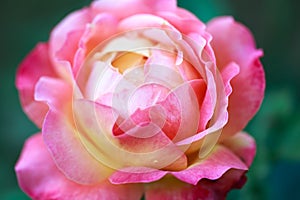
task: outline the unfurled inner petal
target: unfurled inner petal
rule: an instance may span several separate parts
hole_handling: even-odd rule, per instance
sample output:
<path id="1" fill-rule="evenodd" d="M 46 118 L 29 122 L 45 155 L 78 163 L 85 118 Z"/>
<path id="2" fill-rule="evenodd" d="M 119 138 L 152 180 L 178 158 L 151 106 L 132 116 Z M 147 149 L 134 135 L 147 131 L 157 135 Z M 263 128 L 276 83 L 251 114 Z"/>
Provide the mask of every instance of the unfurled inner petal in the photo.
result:
<path id="1" fill-rule="evenodd" d="M 150 135 L 141 135 L 147 126 L 136 126 L 123 134 L 116 136 L 112 135 L 113 126 L 116 121 L 118 116 L 108 107 L 83 100 L 76 100 L 74 103 L 74 111 L 76 122 L 78 128 L 81 141 L 90 154 L 100 162 L 117 170 L 130 166 L 134 166 L 149 167 L 159 169 L 169 165 L 180 158 L 183 154 L 171 140 L 153 124 L 149 124 L 153 126 L 148 126 Z"/>

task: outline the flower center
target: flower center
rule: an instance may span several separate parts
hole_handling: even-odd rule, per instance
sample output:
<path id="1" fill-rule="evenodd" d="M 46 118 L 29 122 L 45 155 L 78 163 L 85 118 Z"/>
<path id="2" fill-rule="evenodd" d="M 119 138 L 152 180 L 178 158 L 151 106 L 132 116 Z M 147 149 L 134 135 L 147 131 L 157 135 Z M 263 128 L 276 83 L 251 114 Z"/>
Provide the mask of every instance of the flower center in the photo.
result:
<path id="1" fill-rule="evenodd" d="M 119 53 L 119 54 L 112 62 L 112 66 L 118 69 L 118 71 L 122 74 L 128 69 L 144 65 L 145 61 L 146 63 L 147 57 L 145 56 L 137 53 L 131 52 L 122 52 L 124 53 Z"/>

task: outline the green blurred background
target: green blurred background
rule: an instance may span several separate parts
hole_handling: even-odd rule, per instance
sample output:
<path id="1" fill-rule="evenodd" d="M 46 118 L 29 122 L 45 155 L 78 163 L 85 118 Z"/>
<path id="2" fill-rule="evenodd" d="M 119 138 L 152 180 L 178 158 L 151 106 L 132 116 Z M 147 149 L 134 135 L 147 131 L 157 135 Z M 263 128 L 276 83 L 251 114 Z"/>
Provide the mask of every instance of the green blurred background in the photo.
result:
<path id="1" fill-rule="evenodd" d="M 295 0 L 183 0 L 179 0 L 178 4 L 194 13 L 205 22 L 217 15 L 231 15 L 251 29 L 256 39 L 258 47 L 264 49 L 265 55 L 262 60 L 266 73 L 267 85 L 264 103 L 259 112 L 246 128 L 255 138 L 257 142 L 257 155 L 253 165 L 248 174 L 248 182 L 242 190 L 235 190 L 230 193 L 228 199 L 250 200 L 255 199 L 300 199 L 299 183 L 300 179 L 300 107 L 297 106 L 300 99 L 299 89 L 300 85 L 300 61 L 299 57 L 300 39 L 299 13 L 300 2 Z M 13 168 L 26 138 L 37 131 L 36 127 L 30 122 L 22 111 L 14 84 L 17 66 L 28 52 L 40 41 L 47 41 L 51 30 L 66 14 L 89 4 L 91 0 L 54 0 L 50 1 L 32 0 L 23 1 L 19 0 L 2 0 L 0 11 L 1 36 L 0 41 L 1 46 L 0 63 L 0 100 L 0 196 L 1 200 L 28 199 L 18 187 Z"/>

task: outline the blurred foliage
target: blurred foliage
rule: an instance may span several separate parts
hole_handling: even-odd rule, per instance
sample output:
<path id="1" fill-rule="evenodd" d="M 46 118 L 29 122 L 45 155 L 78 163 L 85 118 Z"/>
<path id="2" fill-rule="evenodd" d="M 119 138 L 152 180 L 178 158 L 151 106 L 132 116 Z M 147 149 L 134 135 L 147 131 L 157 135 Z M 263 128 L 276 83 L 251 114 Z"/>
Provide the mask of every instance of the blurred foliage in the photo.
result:
<path id="1" fill-rule="evenodd" d="M 267 86 L 265 99 L 260 111 L 245 129 L 255 137 L 258 146 L 256 159 L 248 174 L 248 181 L 242 190 L 235 190 L 230 193 L 228 199 L 250 200 L 255 199 L 300 199 L 300 192 L 297 184 L 300 178 L 300 109 L 298 105 L 300 98 L 299 90 L 300 86 L 300 75 L 299 71 L 300 63 L 299 55 L 300 37 L 299 14 L 298 9 L 300 5 L 299 1 L 293 0 L 220 0 L 191 0 L 187 1 L 179 0 L 178 4 L 194 13 L 205 22 L 218 15 L 230 15 L 247 26 L 254 34 L 258 47 L 264 49 L 265 55 L 262 61 L 266 71 Z M 66 15 L 71 11 L 88 5 L 90 1 L 86 0 L 55 0 L 49 1 L 29 0 L 25 1 L 17 0 L 12 1 L 2 0 L 0 10 L 1 35 L 0 40 L 1 47 L 0 88 L 0 110 L 0 199 L 6 200 L 23 199 L 28 199 L 18 187 L 13 169 L 25 140 L 29 136 L 39 130 L 30 122 L 22 111 L 14 84 L 16 68 L 27 53 L 40 41 L 47 41 L 51 29 Z"/>

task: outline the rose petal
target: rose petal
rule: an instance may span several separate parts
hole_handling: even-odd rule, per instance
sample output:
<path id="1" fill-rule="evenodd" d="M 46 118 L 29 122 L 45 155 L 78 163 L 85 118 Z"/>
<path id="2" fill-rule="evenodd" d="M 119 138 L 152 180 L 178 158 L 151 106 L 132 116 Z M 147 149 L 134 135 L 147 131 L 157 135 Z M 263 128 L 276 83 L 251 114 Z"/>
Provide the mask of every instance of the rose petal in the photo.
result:
<path id="1" fill-rule="evenodd" d="M 65 18 L 55 27 L 51 33 L 49 41 L 50 55 L 52 60 L 55 64 L 55 69 L 60 75 L 64 77 L 68 77 L 73 74 L 72 70 L 73 66 L 72 66 L 74 59 L 75 54 L 78 48 L 79 41 L 83 34 L 87 24 L 91 21 L 91 14 L 89 9 L 85 8 L 74 12 L 70 14 Z"/>
<path id="2" fill-rule="evenodd" d="M 199 80 L 190 81 L 190 84 L 194 91 L 197 98 L 198 105 L 198 109 L 200 109 L 200 115 L 198 118 L 199 121 L 198 126 L 198 132 L 202 131 L 206 128 L 207 120 L 204 119 L 205 116 L 201 114 L 205 109 L 200 107 L 205 106 L 204 103 L 204 99 L 207 98 L 208 98 L 207 92 L 206 88 L 207 90 L 206 83 L 201 79 L 197 79 Z M 208 104 L 206 105 L 208 106 Z"/>
<path id="3" fill-rule="evenodd" d="M 94 1 L 92 5 L 92 7 L 96 12 L 101 13 L 107 12 L 112 13 L 118 17 L 119 19 L 121 18 L 125 18 L 132 15 L 139 13 L 154 13 L 158 11 L 172 11 L 176 9 L 176 1 L 174 0 L 151 0 L 153 1 L 145 0 L 124 0 L 120 1 L 116 4 L 112 4 L 111 1 L 107 0 L 101 0 L 99 1 Z"/>
<path id="4" fill-rule="evenodd" d="M 124 19 L 119 23 L 118 28 L 119 31 L 124 31 L 140 29 L 151 28 L 164 28 L 162 27 L 166 24 L 170 24 L 164 19 L 158 16 L 150 14 L 148 14 L 142 13 L 144 14 L 139 14 L 133 15 Z"/>
<path id="5" fill-rule="evenodd" d="M 102 45 L 104 41 L 116 33 L 117 25 L 117 21 L 113 15 L 106 13 L 101 13 L 94 17 L 94 18 L 91 23 L 87 24 L 86 28 L 80 39 L 74 59 L 74 73 L 77 74 L 78 70 L 79 70 L 85 60 L 85 59 L 92 51 L 92 50 L 98 46 Z"/>
<path id="6" fill-rule="evenodd" d="M 45 116 L 48 109 L 47 105 L 43 103 L 35 101 L 34 96 L 35 85 L 40 78 L 44 76 L 53 77 L 57 77 L 56 73 L 54 72 L 53 67 L 49 59 L 48 45 L 44 43 L 40 43 L 31 52 L 20 65 L 17 73 L 16 84 L 17 89 L 18 87 L 21 103 L 24 110 L 32 121 L 39 127 L 41 127 Z"/>
<path id="7" fill-rule="evenodd" d="M 198 103 L 198 99 L 193 88 L 190 84 L 197 84 L 197 83 L 201 84 L 201 80 L 192 80 L 194 81 L 187 82 L 183 84 L 172 90 L 165 100 L 160 103 L 165 110 L 166 116 L 166 122 L 170 125 L 163 128 L 170 134 L 170 138 L 175 142 L 176 142 L 189 137 L 193 135 L 197 132 L 200 113 L 199 105 Z M 174 127 L 176 127 L 174 131 Z"/>
<path id="8" fill-rule="evenodd" d="M 168 173 L 167 171 L 164 171 L 151 168 L 141 167 L 127 167 L 129 168 L 124 168 L 115 172 L 113 175 L 111 175 L 109 179 L 111 183 L 116 184 L 135 183 L 148 183 L 156 181 L 160 179 Z"/>
<path id="9" fill-rule="evenodd" d="M 54 60 L 57 61 L 66 61 L 70 63 L 72 67 L 73 65 L 74 67 L 74 58 L 76 53 L 78 49 L 78 43 L 83 34 L 83 30 L 76 30 L 68 33 L 64 42 L 64 43 L 60 49 L 57 49 L 57 50 L 54 55 L 55 55 Z"/>
<path id="10" fill-rule="evenodd" d="M 69 103 L 67 102 L 71 100 L 72 94 L 72 90 L 71 86 L 67 83 L 60 79 L 51 78 L 47 77 L 44 77 L 40 78 L 36 85 L 35 92 L 35 97 L 36 101 L 42 101 L 46 102 L 51 109 L 54 110 L 64 109 L 64 107 Z M 60 91 L 64 91 L 63 93 Z"/>
<path id="11" fill-rule="evenodd" d="M 153 183 L 147 185 L 145 193 L 145 199 L 150 200 L 171 200 L 180 199 L 195 200 L 193 199 L 210 200 L 216 199 L 221 200 L 225 200 L 228 192 L 234 188 L 238 188 L 245 182 L 243 177 L 244 171 L 240 170 L 230 170 L 224 174 L 220 179 L 212 181 L 203 179 L 196 185 L 191 185 L 180 181 L 174 178 L 170 177 L 166 177 L 163 179 Z"/>
<path id="12" fill-rule="evenodd" d="M 148 84 L 144 84 L 139 87 L 134 91 L 129 100 L 128 105 L 128 109 L 130 113 L 134 113 L 138 108 L 141 109 L 145 109 L 154 105 L 158 102 L 164 100 L 169 92 L 169 89 L 159 84 L 150 83 Z"/>
<path id="13" fill-rule="evenodd" d="M 65 18 L 55 27 L 51 33 L 50 40 L 50 47 L 52 54 L 55 58 L 57 55 L 59 59 L 61 54 L 57 52 L 67 53 L 67 50 L 71 48 L 69 47 L 75 48 L 78 44 L 79 40 L 72 40 L 72 42 L 68 41 L 70 34 L 75 33 L 79 33 L 83 34 L 83 32 L 91 18 L 89 9 L 83 9 L 74 12 L 70 14 Z M 67 41 L 70 46 L 65 46 L 65 45 Z M 80 35 L 79 35 L 75 38 L 79 39 Z"/>
<path id="14" fill-rule="evenodd" d="M 161 85 L 167 88 L 171 89 L 175 88 L 184 82 L 180 74 L 177 70 L 174 69 L 175 65 L 175 61 L 174 59 L 164 55 L 164 54 L 157 51 L 153 51 L 153 55 L 149 58 L 145 64 L 145 82 L 151 83 L 155 83 L 159 85 Z M 162 56 L 161 60 L 160 56 Z"/>
<path id="15" fill-rule="evenodd" d="M 135 157 L 131 157 L 132 160 L 128 161 L 127 162 L 129 166 L 142 166 L 149 167 L 157 169 L 167 168 L 170 170 L 179 170 L 187 168 L 187 159 L 183 152 L 176 147 L 166 135 L 166 134 L 159 130 L 154 126 L 150 126 L 153 124 L 148 125 L 143 127 L 138 126 L 119 136 L 118 135 L 118 140 L 122 149 L 132 152 Z M 128 153 L 123 155 L 131 156 Z"/>
<path id="16" fill-rule="evenodd" d="M 185 19 L 185 18 L 189 19 L 187 18 L 198 20 L 198 17 L 192 13 L 190 11 L 183 8 L 177 7 L 176 12 L 177 15 L 180 16 L 180 17 Z"/>
<path id="17" fill-rule="evenodd" d="M 225 67 L 224 68 L 222 72 L 221 72 L 223 79 L 226 96 L 229 96 L 232 92 L 232 88 L 231 83 L 232 79 L 238 75 L 240 69 L 238 65 L 234 63 L 230 63 Z"/>
<path id="18" fill-rule="evenodd" d="M 165 124 L 166 123 L 165 114 L 162 107 L 158 105 L 154 105 L 156 106 L 151 106 L 143 110 L 139 108 L 132 114 L 127 119 L 123 119 L 119 117 L 114 125 L 113 130 L 113 134 L 116 136 L 123 134 L 126 132 L 126 134 L 130 134 L 135 135 L 135 133 L 138 133 L 138 136 L 144 138 L 152 136 L 156 134 L 161 131 L 161 130 Z M 128 132 L 129 130 L 137 128 L 135 127 L 140 126 L 140 128 L 145 130 L 138 132 L 134 131 L 132 132 Z"/>
<path id="19" fill-rule="evenodd" d="M 84 184 L 93 184 L 98 183 L 107 177 L 111 173 L 111 169 L 105 166 L 99 162 L 94 159 L 84 147 L 81 142 L 78 138 L 76 125 L 74 125 L 73 116 L 71 112 L 62 113 L 57 110 L 50 110 L 47 115 L 45 122 L 42 129 L 45 142 L 50 151 L 50 152 L 54 159 L 58 168 L 70 179 L 76 182 Z M 71 111 L 71 108 L 67 109 Z"/>
<path id="20" fill-rule="evenodd" d="M 145 199 L 148 200 L 172 200 L 179 199 L 194 200 L 198 199 L 205 200 L 219 199 L 220 198 L 215 198 L 214 191 L 206 187 L 206 185 L 200 184 L 201 182 L 195 186 L 193 185 L 187 184 L 178 180 L 174 178 L 169 177 L 158 181 L 154 183 L 149 184 L 146 188 L 145 195 Z"/>
<path id="21" fill-rule="evenodd" d="M 183 181 L 191 184 L 196 185 L 200 180 L 204 178 L 208 179 L 213 180 L 220 178 L 224 173 L 230 169 L 248 170 L 248 168 L 238 157 L 227 148 L 223 146 L 217 145 L 214 149 L 206 158 L 202 159 L 196 158 L 187 169 L 177 172 L 171 172 L 174 176 Z"/>
<path id="22" fill-rule="evenodd" d="M 94 17 L 93 21 L 89 24 L 82 37 L 80 43 L 79 43 L 81 48 L 82 47 L 87 48 L 86 53 L 90 52 L 90 51 L 98 45 L 109 37 L 110 37 L 115 33 L 117 26 L 117 21 L 114 16 L 114 15 L 106 13 L 101 13 Z M 98 33 L 101 32 L 101 34 Z"/>
<path id="23" fill-rule="evenodd" d="M 100 61 L 95 63 L 94 62 L 93 68 L 92 66 L 91 72 L 87 80 L 82 84 L 82 88 L 84 88 L 85 99 L 86 98 L 94 101 L 96 100 L 100 97 L 101 99 L 104 94 L 108 94 L 113 93 L 116 87 L 119 83 L 122 78 L 122 75 L 112 68 L 105 63 Z M 107 104 L 111 106 L 112 106 L 111 102 Z"/>
<path id="24" fill-rule="evenodd" d="M 142 195 L 143 189 L 141 185 L 132 184 L 120 185 L 113 185 L 106 181 L 102 182 L 99 184 L 90 186 L 78 184 L 69 180 L 59 171 L 54 162 L 45 145 L 41 134 L 36 134 L 28 139 L 25 144 L 21 155 L 15 167 L 16 172 L 19 184 L 23 191 L 31 197 L 30 198 L 43 200 L 54 199 L 68 200 L 70 199 L 83 200 L 87 199 L 92 200 L 96 200 L 101 199 L 105 200 L 134 199 L 139 200 Z"/>
<path id="25" fill-rule="evenodd" d="M 129 168 L 125 168 L 116 172 L 110 177 L 110 181 L 117 184 L 130 183 L 135 183 L 139 182 L 150 183 L 159 180 L 167 174 L 171 174 L 177 178 L 185 183 L 196 185 L 201 183 L 205 179 L 215 180 L 218 179 L 231 169 L 235 171 L 239 171 L 242 173 L 238 173 L 238 177 L 234 175 L 235 179 L 234 184 L 238 181 L 243 173 L 248 169 L 246 165 L 235 155 L 227 148 L 219 145 L 215 148 L 213 152 L 206 157 L 206 158 L 201 160 L 196 158 L 196 160 L 187 169 L 179 171 L 163 171 L 150 168 L 141 167 L 135 168 L 133 167 Z M 225 183 L 222 187 L 226 186 Z"/>
<path id="26" fill-rule="evenodd" d="M 77 126 L 80 133 L 80 138 L 90 153 L 98 160 L 116 170 L 119 170 L 129 166 L 153 167 L 157 169 L 166 167 L 175 161 L 183 155 L 183 152 L 177 148 L 169 138 L 158 128 L 154 124 L 150 124 L 149 127 L 136 126 L 125 133 L 115 136 L 113 136 L 112 132 L 114 124 L 116 121 L 118 116 L 109 108 L 99 104 L 84 100 L 76 100 L 74 103 L 74 112 Z M 155 134 L 152 136 L 146 137 L 146 132 L 140 132 L 145 131 L 150 134 Z M 162 155 L 169 155 L 167 156 L 160 156 Z"/>
<path id="27" fill-rule="evenodd" d="M 221 71 L 231 62 L 237 63 L 241 69 L 239 75 L 234 78 L 231 84 L 233 89 L 233 91 L 229 99 L 229 121 L 223 130 L 222 137 L 225 138 L 243 129 L 248 122 L 254 115 L 257 111 L 262 101 L 264 93 L 265 83 L 264 72 L 259 59 L 262 55 L 262 51 L 256 49 L 254 40 L 249 30 L 242 25 L 236 22 L 230 17 L 220 17 L 222 18 L 217 18 L 209 22 L 207 28 L 208 32 L 212 34 L 213 38 L 211 44 L 215 52 L 217 60 L 217 65 Z"/>
<path id="28" fill-rule="evenodd" d="M 202 35 L 206 27 L 204 23 L 203 23 L 198 19 L 194 17 L 191 17 L 192 14 L 190 12 L 189 16 L 186 12 L 184 12 L 181 10 L 177 10 L 177 12 L 176 13 L 170 12 L 159 12 L 158 15 L 166 20 L 171 24 L 183 34 L 187 35 L 190 33 L 196 33 Z M 186 24 L 189 24 L 189 26 L 186 26 Z"/>
<path id="29" fill-rule="evenodd" d="M 226 123 L 228 118 L 227 108 L 228 100 L 226 96 L 223 81 L 218 71 L 214 71 L 214 67 L 211 65 L 207 65 L 205 68 L 206 72 L 207 84 L 207 90 L 206 95 L 202 104 L 201 109 L 200 116 L 202 115 L 202 119 L 200 118 L 200 121 L 203 125 L 203 121 L 209 120 L 209 122 L 206 129 L 180 141 L 176 144 L 183 147 L 187 145 L 191 147 L 188 151 L 188 154 L 200 149 L 199 154 L 201 158 L 205 157 L 212 149 L 218 141 L 219 137 L 221 133 L 222 129 Z M 203 138 L 203 144 L 201 141 Z"/>
<path id="30" fill-rule="evenodd" d="M 231 137 L 226 139 L 222 144 L 223 144 L 230 149 L 237 155 L 241 158 L 246 165 L 250 167 L 256 153 L 256 144 L 254 139 L 248 134 L 244 132 L 241 132 Z"/>

